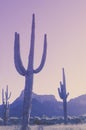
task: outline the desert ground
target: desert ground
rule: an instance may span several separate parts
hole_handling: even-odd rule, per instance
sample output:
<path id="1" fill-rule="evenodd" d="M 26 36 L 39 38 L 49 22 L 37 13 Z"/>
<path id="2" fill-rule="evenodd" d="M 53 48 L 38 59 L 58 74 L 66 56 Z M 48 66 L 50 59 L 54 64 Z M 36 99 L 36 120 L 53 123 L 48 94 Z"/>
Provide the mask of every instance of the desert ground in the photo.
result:
<path id="1" fill-rule="evenodd" d="M 86 124 L 79 124 L 77 125 L 57 125 L 45 126 L 39 125 L 41 126 L 33 125 L 35 126 L 30 126 L 31 130 L 86 130 Z M 20 130 L 20 126 L 14 125 L 16 126 L 0 126 L 0 130 Z"/>

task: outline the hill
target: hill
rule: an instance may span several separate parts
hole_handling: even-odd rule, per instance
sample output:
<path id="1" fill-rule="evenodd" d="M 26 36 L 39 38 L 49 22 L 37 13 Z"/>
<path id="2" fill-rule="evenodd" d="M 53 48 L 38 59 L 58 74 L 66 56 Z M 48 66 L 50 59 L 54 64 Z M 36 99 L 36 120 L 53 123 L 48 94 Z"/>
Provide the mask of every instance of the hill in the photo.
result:
<path id="1" fill-rule="evenodd" d="M 34 93 L 33 92 L 32 99 L 32 107 L 31 116 L 39 116 L 41 117 L 45 115 L 49 117 L 58 116 L 62 116 L 63 114 L 63 106 L 62 102 L 56 100 L 55 96 L 53 95 L 38 95 Z M 86 94 L 84 95 L 82 95 L 78 97 L 71 99 L 68 103 L 68 115 L 71 116 L 78 116 L 86 114 Z M 10 105 L 10 116 L 22 117 L 20 116 L 22 116 L 23 100 L 23 91 L 22 91 L 19 97 L 11 104 Z M 2 106 L 0 106 L 1 111 L 0 115 L 2 115 Z"/>

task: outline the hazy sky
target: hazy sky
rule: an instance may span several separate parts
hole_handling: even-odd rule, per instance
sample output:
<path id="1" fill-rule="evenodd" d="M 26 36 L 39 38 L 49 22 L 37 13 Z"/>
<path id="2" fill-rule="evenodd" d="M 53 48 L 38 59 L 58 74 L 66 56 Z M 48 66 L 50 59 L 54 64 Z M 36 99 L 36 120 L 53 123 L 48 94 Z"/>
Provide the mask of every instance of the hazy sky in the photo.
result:
<path id="1" fill-rule="evenodd" d="M 28 58 L 29 52 L 30 38 L 31 30 L 32 14 L 35 13 L 36 21 L 36 27 L 35 46 L 35 50 L 34 69 L 38 67 L 39 66 L 42 54 L 44 33 L 47 33 L 47 37 L 48 47 L 47 54 L 46 63 L 43 69 L 40 73 L 34 75 L 34 81 L 33 90 L 35 93 L 42 94 L 52 94 L 56 96 L 57 100 L 60 100 L 57 90 L 58 89 L 60 80 L 62 80 L 62 67 L 64 67 L 66 76 L 67 88 L 67 90 L 70 94 L 68 100 L 72 98 L 76 97 L 82 94 L 86 94 L 86 0 L 31 0 L 0 0 L 0 91 L 8 85 L 9 89 L 12 93 L 11 100 L 9 101 L 13 101 L 16 97 L 18 97 L 20 93 L 24 88 L 25 83 L 24 79 L 25 80 L 23 76 L 19 75 L 15 68 L 14 63 L 14 35 L 15 31 L 20 33 L 20 38 L 21 56 L 24 66 L 27 67 Z M 1 93 L 0 96 L 1 98 Z"/>

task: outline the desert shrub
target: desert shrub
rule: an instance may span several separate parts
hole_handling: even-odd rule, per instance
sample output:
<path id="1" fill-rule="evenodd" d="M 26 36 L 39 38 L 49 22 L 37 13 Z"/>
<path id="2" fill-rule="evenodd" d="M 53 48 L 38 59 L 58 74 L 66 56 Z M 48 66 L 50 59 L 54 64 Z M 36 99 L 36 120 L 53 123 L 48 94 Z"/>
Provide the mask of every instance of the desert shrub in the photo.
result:
<path id="1" fill-rule="evenodd" d="M 35 125 L 33 124 L 40 125 L 49 125 L 62 124 L 64 123 L 64 118 L 62 117 L 53 117 L 51 118 L 47 117 L 43 117 L 41 118 L 37 116 L 33 117 L 30 117 L 30 125 Z M 81 116 L 79 117 L 72 117 L 68 116 L 68 124 L 74 124 L 85 123 L 86 121 L 86 117 Z M 20 125 L 22 122 L 21 118 L 15 117 L 10 117 L 9 121 L 9 125 Z M 0 120 L 0 125 L 4 124 L 3 123 L 3 121 L 1 118 Z"/>
<path id="2" fill-rule="evenodd" d="M 56 118 L 56 117 L 51 118 L 45 117 L 42 118 L 36 117 L 30 119 L 30 124 L 44 125 L 48 125 L 61 124 L 64 122 L 64 119 L 61 117 Z"/>
<path id="3" fill-rule="evenodd" d="M 72 117 L 68 117 L 68 123 L 73 124 L 77 124 L 82 123 L 82 121 L 80 117 L 74 117 L 76 116 Z"/>
<path id="4" fill-rule="evenodd" d="M 9 125 L 17 125 L 21 124 L 21 118 L 15 117 L 10 117 L 9 123 L 11 124 Z"/>
<path id="5" fill-rule="evenodd" d="M 4 119 L 0 118 L 0 125 L 3 125 L 3 120 Z"/>
<path id="6" fill-rule="evenodd" d="M 36 117 L 38 116 L 31 118 L 30 119 L 30 124 L 35 124 L 40 125 L 41 124 L 41 120 L 40 117 Z"/>

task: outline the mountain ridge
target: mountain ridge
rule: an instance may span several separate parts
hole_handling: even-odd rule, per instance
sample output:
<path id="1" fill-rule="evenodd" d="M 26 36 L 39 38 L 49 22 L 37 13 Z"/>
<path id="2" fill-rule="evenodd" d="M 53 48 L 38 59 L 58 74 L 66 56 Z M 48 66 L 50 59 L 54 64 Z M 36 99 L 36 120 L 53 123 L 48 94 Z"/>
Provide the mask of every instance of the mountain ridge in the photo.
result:
<path id="1" fill-rule="evenodd" d="M 40 95 L 33 93 L 32 98 L 32 107 L 31 116 L 37 116 L 41 117 L 45 115 L 49 117 L 56 116 L 63 116 L 63 106 L 62 101 L 57 101 L 57 100 L 54 95 Z M 72 99 L 71 98 L 68 102 L 68 115 L 71 116 L 78 116 L 86 114 L 86 94 L 82 94 L 84 95 L 81 95 Z M 10 104 L 10 116 L 14 116 L 21 117 L 22 115 L 23 102 L 23 98 L 24 94 L 23 91 L 22 91 L 19 97 L 17 97 L 15 101 Z"/>

